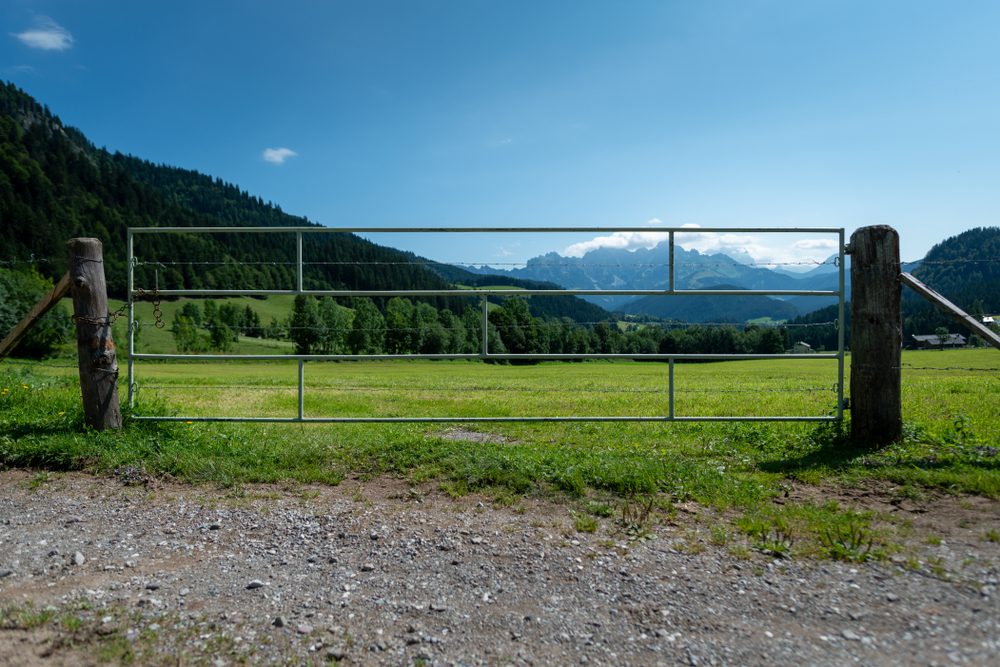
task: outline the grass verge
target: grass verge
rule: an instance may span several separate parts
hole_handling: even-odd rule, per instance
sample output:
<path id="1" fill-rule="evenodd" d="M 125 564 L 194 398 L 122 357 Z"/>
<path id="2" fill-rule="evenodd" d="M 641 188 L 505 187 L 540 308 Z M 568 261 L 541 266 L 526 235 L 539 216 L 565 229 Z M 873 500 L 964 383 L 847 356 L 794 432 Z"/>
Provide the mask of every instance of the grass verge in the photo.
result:
<path id="1" fill-rule="evenodd" d="M 168 476 L 179 480 L 233 486 L 247 483 L 287 481 L 336 484 L 349 475 L 372 478 L 389 473 L 418 482 L 437 480 L 448 493 L 554 494 L 574 500 L 577 530 L 591 531 L 591 517 L 635 524 L 636 498 L 659 498 L 658 508 L 691 501 L 736 518 L 736 527 L 756 550 L 773 555 L 805 554 L 851 561 L 882 557 L 891 550 L 887 537 L 873 528 L 875 516 L 833 504 L 783 500 L 790 480 L 808 484 L 856 485 L 871 482 L 1000 498 L 1000 456 L 993 435 L 1000 425 L 1000 393 L 995 374 L 974 371 L 996 361 L 978 351 L 955 351 L 937 357 L 906 355 L 903 362 L 925 370 L 933 364 L 974 370 L 903 373 L 907 432 L 903 441 L 877 451 L 849 445 L 845 425 L 781 423 L 574 423 L 477 425 L 456 434 L 437 424 L 248 424 L 129 422 L 121 433 L 86 432 L 74 376 L 55 365 L 0 365 L 0 466 L 43 470 L 88 470 L 101 474 Z M 337 364 L 309 366 L 307 408 L 311 414 L 481 414 L 654 414 L 663 408 L 663 364 L 544 364 L 533 367 L 502 367 L 463 363 L 405 362 L 401 364 Z M 142 376 L 160 389 L 141 392 L 143 414 L 231 414 L 240 408 L 283 415 L 296 400 L 291 378 L 276 367 L 202 363 L 196 371 L 175 365 L 151 365 Z M 825 383 L 829 367 L 729 362 L 684 366 L 684 407 L 697 413 L 773 411 L 778 414 L 815 408 L 812 387 Z M 760 382 L 779 389 L 762 395 Z"/>

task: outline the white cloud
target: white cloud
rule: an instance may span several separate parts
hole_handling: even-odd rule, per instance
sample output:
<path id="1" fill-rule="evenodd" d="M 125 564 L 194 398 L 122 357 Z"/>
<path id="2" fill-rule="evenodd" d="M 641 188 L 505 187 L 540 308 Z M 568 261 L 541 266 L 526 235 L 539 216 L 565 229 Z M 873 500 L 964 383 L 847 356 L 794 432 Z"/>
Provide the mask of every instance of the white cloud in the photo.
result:
<path id="1" fill-rule="evenodd" d="M 29 47 L 45 50 L 63 51 L 72 47 L 74 40 L 72 34 L 49 17 L 39 16 L 35 22 L 35 26 L 20 33 L 13 33 L 13 36 Z"/>
<path id="2" fill-rule="evenodd" d="M 668 238 L 667 234 L 660 232 L 615 232 L 608 236 L 597 237 L 588 241 L 573 244 L 567 247 L 562 254 L 569 257 L 581 257 L 588 253 L 602 248 L 621 249 L 632 251 L 642 248 L 647 249 L 654 247 Z"/>
<path id="3" fill-rule="evenodd" d="M 652 248 L 669 238 L 665 232 L 615 232 L 608 236 L 597 237 L 588 241 L 581 242 L 570 245 L 562 252 L 563 256 L 572 257 L 581 257 L 589 252 L 603 248 L 620 249 L 632 251 Z M 654 217 L 646 222 L 652 226 L 661 225 L 662 221 Z"/>
<path id="4" fill-rule="evenodd" d="M 793 247 L 804 250 L 823 250 L 831 253 L 836 251 L 838 248 L 838 242 L 831 239 L 808 239 L 796 242 Z"/>
<path id="5" fill-rule="evenodd" d="M 770 267 L 779 266 L 808 268 L 820 264 L 837 251 L 838 242 L 832 239 L 815 237 L 803 239 L 785 234 L 768 234 L 762 235 L 706 232 L 702 233 L 677 233 L 676 238 L 677 244 L 688 250 L 696 250 L 703 254 L 725 254 L 741 262 Z"/>
<path id="6" fill-rule="evenodd" d="M 262 153 L 262 159 L 267 162 L 280 165 L 290 158 L 299 155 L 295 151 L 285 147 L 280 147 L 276 148 L 266 148 Z"/>
<path id="7" fill-rule="evenodd" d="M 812 237 L 803 239 L 801 235 L 771 234 L 718 233 L 707 230 L 701 232 L 677 232 L 674 237 L 677 245 L 687 250 L 696 250 L 703 254 L 725 254 L 740 262 L 762 266 L 782 266 L 807 268 L 823 262 L 832 254 L 837 252 L 838 242 L 832 239 Z M 572 245 L 566 248 L 562 254 L 569 257 L 581 257 L 589 252 L 603 248 L 622 249 L 630 251 L 652 248 L 668 240 L 668 233 L 651 231 L 647 232 L 617 232 Z M 647 222 L 652 226 L 663 224 L 657 218 Z M 684 229 L 699 229 L 699 225 L 685 224 Z"/>

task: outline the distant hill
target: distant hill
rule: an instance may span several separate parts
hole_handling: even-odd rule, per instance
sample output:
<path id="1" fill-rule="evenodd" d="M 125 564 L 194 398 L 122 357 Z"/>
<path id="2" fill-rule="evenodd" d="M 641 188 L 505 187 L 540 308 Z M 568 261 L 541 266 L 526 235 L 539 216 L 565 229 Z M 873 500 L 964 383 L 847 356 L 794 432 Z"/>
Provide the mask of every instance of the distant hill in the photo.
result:
<path id="1" fill-rule="evenodd" d="M 55 279 L 67 270 L 66 240 L 89 235 L 103 240 L 106 275 L 111 295 L 122 299 L 126 290 L 126 231 L 128 227 L 255 226 L 320 226 L 221 180 L 190 170 L 155 164 L 146 160 L 97 148 L 78 130 L 66 126 L 50 110 L 11 83 L 0 83 L 0 264 L 37 263 L 41 273 Z M 139 238 L 136 255 L 145 263 L 136 268 L 136 284 L 149 289 L 157 280 L 161 288 L 230 288 L 287 289 L 295 285 L 294 235 L 223 234 L 201 235 L 178 234 Z M 306 289 L 448 289 L 454 280 L 427 267 L 428 261 L 413 254 L 381 246 L 351 234 L 306 235 L 303 244 L 307 267 L 303 276 Z M 570 296 L 532 306 L 582 321 L 597 320 L 592 305 Z M 458 313 L 475 300 L 462 298 L 429 299 Z"/>
<path id="2" fill-rule="evenodd" d="M 679 296 L 669 297 L 647 296 L 628 303 L 625 310 L 630 314 L 647 315 L 663 319 L 700 323 L 729 323 L 741 325 L 747 321 L 762 318 L 770 318 L 776 320 L 787 320 L 797 316 L 798 312 L 794 306 L 775 298 L 763 296 Z M 741 288 L 731 285 L 713 285 L 704 287 L 710 289 L 730 290 Z"/>

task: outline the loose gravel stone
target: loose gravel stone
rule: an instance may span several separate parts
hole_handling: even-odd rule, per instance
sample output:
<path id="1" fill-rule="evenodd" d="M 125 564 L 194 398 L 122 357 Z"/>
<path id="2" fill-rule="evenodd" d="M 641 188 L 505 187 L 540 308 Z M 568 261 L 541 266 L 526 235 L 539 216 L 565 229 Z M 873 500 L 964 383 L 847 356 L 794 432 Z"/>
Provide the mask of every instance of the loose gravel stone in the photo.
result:
<path id="1" fill-rule="evenodd" d="M 780 559 L 699 538 L 706 524 L 681 513 L 652 528 L 651 540 L 629 540 L 612 518 L 600 521 L 596 534 L 575 532 L 572 507 L 536 498 L 521 499 L 511 507 L 494 506 L 475 497 L 453 499 L 422 486 L 417 503 L 406 482 L 389 479 L 311 488 L 310 499 L 281 487 L 245 487 L 240 495 L 164 482 L 154 489 L 69 473 L 39 492 L 28 493 L 29 474 L 0 471 L 0 609 L 31 601 L 35 609 L 53 609 L 53 619 L 80 617 L 98 639 L 82 645 L 58 621 L 30 630 L 0 630 L 0 664 L 90 664 L 102 641 L 129 641 L 136 665 L 163 663 L 164 656 L 185 655 L 192 664 L 314 664 L 326 660 L 368 665 L 526 665 L 765 664 L 780 667 L 856 664 L 991 664 L 1000 649 L 1000 605 L 994 592 L 1000 577 L 1000 546 L 981 539 L 963 542 L 948 534 L 948 553 L 919 541 L 905 561 L 854 564 L 798 558 Z M 71 568 L 47 556 L 54 544 L 64 554 L 84 554 L 100 568 Z M 951 565 L 946 580 L 912 568 L 912 559 Z M 86 507 L 86 530 L 66 527 L 66 517 Z M 47 652 L 50 657 L 31 662 L 20 657 Z"/>
<path id="2" fill-rule="evenodd" d="M 72 561 L 76 566 L 80 566 L 85 565 L 86 559 L 83 553 L 77 550 L 72 557 Z"/>

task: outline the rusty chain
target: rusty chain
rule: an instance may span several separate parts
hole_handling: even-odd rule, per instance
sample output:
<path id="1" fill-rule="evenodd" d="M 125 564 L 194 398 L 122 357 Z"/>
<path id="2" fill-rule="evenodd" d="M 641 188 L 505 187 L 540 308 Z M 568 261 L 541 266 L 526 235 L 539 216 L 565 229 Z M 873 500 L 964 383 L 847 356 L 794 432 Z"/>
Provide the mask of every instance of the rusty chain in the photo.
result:
<path id="1" fill-rule="evenodd" d="M 108 313 L 108 315 L 103 317 L 93 317 L 78 315 L 72 315 L 73 321 L 77 323 L 90 324 L 99 326 L 104 325 L 110 326 L 120 318 L 127 316 L 128 302 L 121 305 L 121 307 L 114 311 Z M 148 292 L 141 288 L 137 288 L 134 294 L 134 298 L 141 299 L 148 295 L 153 306 L 154 326 L 160 329 L 164 328 L 165 324 L 161 307 L 161 302 L 156 288 Z"/>

